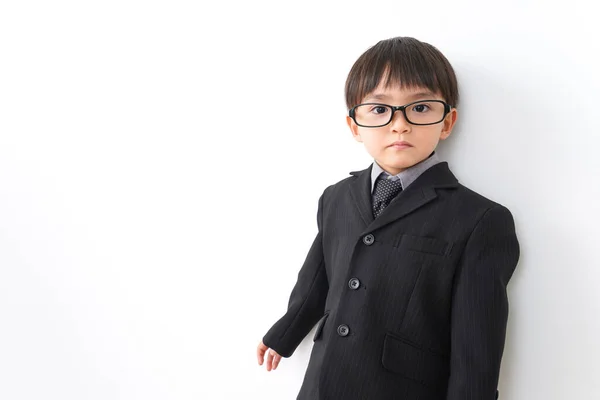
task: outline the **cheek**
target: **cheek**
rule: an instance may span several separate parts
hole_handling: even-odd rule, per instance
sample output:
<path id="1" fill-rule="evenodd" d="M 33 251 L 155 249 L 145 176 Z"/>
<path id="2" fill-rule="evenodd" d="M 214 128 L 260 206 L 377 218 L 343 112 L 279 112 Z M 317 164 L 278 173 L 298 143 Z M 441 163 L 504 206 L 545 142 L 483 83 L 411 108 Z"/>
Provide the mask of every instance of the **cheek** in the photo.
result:
<path id="1" fill-rule="evenodd" d="M 371 156 L 375 158 L 381 157 L 382 155 L 382 146 L 378 139 L 377 138 L 373 136 L 365 137 L 363 135 L 363 144 L 366 150 L 369 154 Z"/>
<path id="2" fill-rule="evenodd" d="M 441 130 L 437 129 L 432 129 L 424 131 L 423 131 L 419 133 L 418 131 L 416 137 L 420 138 L 419 139 L 419 143 L 426 144 L 435 144 L 439 139 L 441 132 Z"/>
<path id="3" fill-rule="evenodd" d="M 371 150 L 374 152 L 380 152 L 382 151 L 385 144 L 384 140 L 382 139 L 382 135 L 370 135 L 367 141 L 365 141 L 365 145 Z"/>

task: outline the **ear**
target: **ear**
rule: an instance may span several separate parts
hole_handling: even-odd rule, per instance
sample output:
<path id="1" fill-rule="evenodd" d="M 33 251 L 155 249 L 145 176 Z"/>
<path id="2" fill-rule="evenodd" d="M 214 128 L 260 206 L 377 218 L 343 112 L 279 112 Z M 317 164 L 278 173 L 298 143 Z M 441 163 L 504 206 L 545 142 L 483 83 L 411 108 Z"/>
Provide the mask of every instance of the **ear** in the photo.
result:
<path id="1" fill-rule="evenodd" d="M 457 110 L 456 108 L 452 108 L 451 110 L 445 118 L 443 122 L 443 127 L 440 135 L 440 139 L 443 140 L 450 136 L 452 130 L 457 120 Z"/>
<path id="2" fill-rule="evenodd" d="M 346 116 L 346 120 L 349 127 L 354 138 L 357 142 L 361 142 L 363 141 L 359 131 L 358 127 L 351 117 L 350 116 Z"/>

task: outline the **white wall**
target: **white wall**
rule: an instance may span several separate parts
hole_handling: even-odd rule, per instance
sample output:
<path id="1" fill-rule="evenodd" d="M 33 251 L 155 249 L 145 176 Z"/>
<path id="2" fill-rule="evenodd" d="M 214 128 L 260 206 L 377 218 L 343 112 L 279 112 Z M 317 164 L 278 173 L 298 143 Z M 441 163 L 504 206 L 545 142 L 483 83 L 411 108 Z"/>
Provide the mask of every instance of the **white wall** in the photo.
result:
<path id="1" fill-rule="evenodd" d="M 353 62 L 368 46 L 391 36 L 412 36 L 435 45 L 454 63 L 462 95 L 457 128 L 438 149 L 463 184 L 508 206 L 514 214 L 522 247 L 521 261 L 509 287 L 510 319 L 500 385 L 504 400 L 593 399 L 600 393 L 600 326 L 599 197 L 600 97 L 598 26 L 591 2 L 436 1 L 426 2 L 295 2 L 125 2 L 3 2 L 0 6 L 0 399 L 293 399 L 299 389 L 312 347 L 310 336 L 272 373 L 256 364 L 255 345 L 286 308 L 288 297 L 316 229 L 317 200 L 324 187 L 371 163 L 367 152 L 352 139 L 344 120 L 343 82 Z"/>

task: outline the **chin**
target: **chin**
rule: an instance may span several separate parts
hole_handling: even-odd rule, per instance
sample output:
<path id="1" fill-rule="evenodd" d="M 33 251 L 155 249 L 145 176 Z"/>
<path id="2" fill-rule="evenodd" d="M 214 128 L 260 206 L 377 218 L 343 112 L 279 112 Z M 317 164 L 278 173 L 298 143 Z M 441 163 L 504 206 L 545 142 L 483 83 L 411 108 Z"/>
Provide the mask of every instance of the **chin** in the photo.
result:
<path id="1" fill-rule="evenodd" d="M 385 163 L 391 167 L 398 168 L 405 168 L 409 167 L 413 165 L 417 162 L 417 158 L 413 157 L 405 157 L 401 159 L 388 160 L 390 161 Z"/>

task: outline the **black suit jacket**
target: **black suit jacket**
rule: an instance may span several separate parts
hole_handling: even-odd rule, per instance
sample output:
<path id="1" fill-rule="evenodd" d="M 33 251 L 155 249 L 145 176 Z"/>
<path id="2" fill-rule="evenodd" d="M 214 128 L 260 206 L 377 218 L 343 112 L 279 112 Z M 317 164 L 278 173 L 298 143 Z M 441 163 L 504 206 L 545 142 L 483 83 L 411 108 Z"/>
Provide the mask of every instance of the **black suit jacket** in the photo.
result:
<path id="1" fill-rule="evenodd" d="M 479 194 L 460 184 L 445 162 L 440 162 L 424 172 L 394 199 L 378 218 L 373 219 L 371 205 L 370 167 L 326 188 L 319 199 L 317 222 L 318 231 L 290 295 L 287 312 L 271 327 L 263 338 L 264 344 L 288 358 L 317 322 L 313 347 L 298 399 L 315 400 L 495 400 L 498 395 L 497 388 L 509 307 L 506 288 L 518 262 L 520 252 L 512 214 L 506 207 Z"/>

